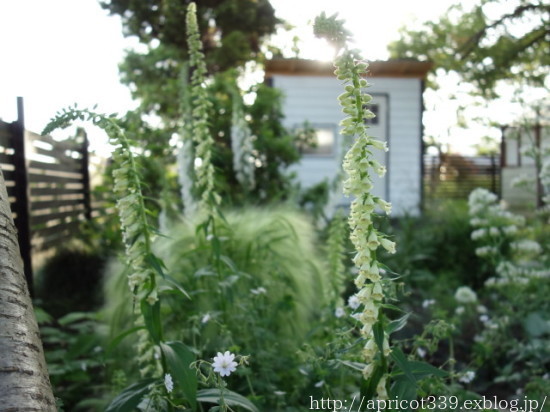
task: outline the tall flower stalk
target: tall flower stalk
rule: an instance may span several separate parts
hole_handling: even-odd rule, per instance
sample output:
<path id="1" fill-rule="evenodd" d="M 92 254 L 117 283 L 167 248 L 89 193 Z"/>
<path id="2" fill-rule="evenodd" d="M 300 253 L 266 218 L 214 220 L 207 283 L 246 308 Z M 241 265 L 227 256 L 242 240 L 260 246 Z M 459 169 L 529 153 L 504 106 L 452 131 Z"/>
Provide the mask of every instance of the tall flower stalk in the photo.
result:
<path id="1" fill-rule="evenodd" d="M 250 191 L 254 189 L 255 185 L 255 167 L 253 153 L 254 148 L 252 140 L 253 136 L 245 117 L 243 106 L 243 101 L 236 86 L 232 92 L 233 103 L 232 110 L 231 144 L 233 155 L 233 167 L 235 171 L 236 177 L 239 182 L 246 191 Z"/>
<path id="2" fill-rule="evenodd" d="M 75 106 L 58 113 L 45 128 L 43 133 L 47 134 L 58 128 L 66 127 L 76 120 L 83 120 L 91 122 L 106 131 L 111 143 L 114 147 L 113 158 L 116 167 L 112 173 L 114 181 L 114 192 L 125 248 L 126 262 L 129 268 L 128 283 L 134 297 L 134 306 L 137 317 L 136 325 L 145 327 L 139 331 L 138 354 L 142 375 L 150 375 L 161 372 L 162 368 L 155 356 L 155 343 L 162 341 L 162 328 L 158 325 L 154 326 L 146 320 L 159 313 L 160 307 L 158 286 L 159 282 L 158 276 L 163 275 L 163 263 L 153 252 L 154 229 L 148 224 L 148 217 L 150 213 L 147 208 L 143 197 L 140 177 L 130 142 L 123 131 L 118 125 L 114 117 L 96 113 L 85 109 L 79 109 Z"/>
<path id="3" fill-rule="evenodd" d="M 193 143 L 193 135 L 191 109 L 188 78 L 189 74 L 189 67 L 186 63 L 181 70 L 180 79 L 181 90 L 180 93 L 180 111 L 182 115 L 180 130 L 180 139 L 177 154 L 178 178 L 180 189 L 181 197 L 184 209 L 184 216 L 190 218 L 197 212 L 197 202 L 195 198 L 194 188 L 194 181 L 195 173 L 194 169 L 195 157 L 195 151 Z"/>
<path id="4" fill-rule="evenodd" d="M 212 216 L 214 209 L 220 204 L 221 199 L 214 190 L 214 167 L 212 163 L 212 156 L 214 141 L 208 129 L 208 111 L 211 106 L 205 86 L 205 82 L 207 71 L 197 20 L 195 3 L 190 3 L 187 10 L 186 23 L 190 68 L 192 72 L 190 86 L 190 98 L 191 114 L 190 119 L 192 124 L 193 138 L 196 144 L 195 161 L 196 186 L 200 195 L 198 210 L 205 211 L 208 216 Z"/>
<path id="5" fill-rule="evenodd" d="M 373 151 L 378 150 L 388 151 L 386 143 L 369 136 L 365 120 L 375 116 L 367 107 L 372 98 L 362 90 L 369 85 L 364 78 L 367 72 L 367 63 L 363 62 L 358 51 L 348 49 L 349 33 L 343 26 L 343 22 L 336 19 L 336 15 L 327 18 L 323 12 L 315 21 L 314 30 L 317 37 L 325 38 L 336 47 L 335 74 L 344 85 L 344 93 L 337 98 L 346 117 L 339 123 L 342 127 L 341 135 L 353 137 L 353 144 L 343 159 L 343 168 L 347 178 L 343 185 L 344 194 L 353 197 L 348 221 L 351 231 L 350 238 L 356 251 L 353 261 L 357 269 L 355 284 L 358 290 L 356 296 L 361 304 L 359 311 L 354 317 L 361 323 L 360 332 L 365 341 L 362 353 L 366 365 L 363 370 L 363 376 L 375 386 L 378 398 L 383 399 L 387 398 L 387 358 L 391 352 L 387 334 L 383 328 L 383 319 L 382 306 L 385 299 L 385 290 L 391 280 L 384 276 L 377 255 L 377 250 L 381 247 L 391 253 L 395 253 L 395 244 L 374 227 L 372 216 L 377 207 L 382 208 L 388 215 L 391 211 L 391 204 L 371 194 L 373 183 L 371 175 L 372 171 L 383 178 L 387 169 L 373 158 Z"/>

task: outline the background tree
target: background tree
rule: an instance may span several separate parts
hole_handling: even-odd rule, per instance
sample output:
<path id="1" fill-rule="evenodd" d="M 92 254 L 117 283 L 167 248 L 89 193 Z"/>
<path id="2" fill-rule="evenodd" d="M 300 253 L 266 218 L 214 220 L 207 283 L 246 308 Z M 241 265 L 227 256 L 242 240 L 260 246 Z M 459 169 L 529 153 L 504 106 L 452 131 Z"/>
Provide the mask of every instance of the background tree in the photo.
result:
<path id="1" fill-rule="evenodd" d="M 0 169 L 0 282 L 1 286 L 0 291 L 0 409 L 8 411 L 38 411 L 53 412 L 57 410 L 49 379 L 39 332 L 25 278 L 17 238 L 17 234 L 10 208 L 3 174 Z"/>
<path id="2" fill-rule="evenodd" d="M 281 94 L 263 84 L 254 85 L 249 89 L 241 92 L 255 95 L 254 104 L 244 106 L 245 117 L 254 136 L 256 187 L 250 194 L 240 188 L 233 172 L 230 136 L 232 108 L 231 96 L 236 79 L 243 74 L 248 62 L 260 62 L 263 58 L 262 47 L 280 24 L 268 0 L 197 0 L 199 26 L 208 68 L 212 80 L 208 84 L 208 94 L 212 103 L 209 128 L 216 142 L 213 160 L 216 169 L 218 191 L 228 198 L 229 203 L 241 203 L 244 199 L 260 201 L 285 196 L 291 190 L 291 182 L 284 172 L 284 167 L 299 160 L 299 154 L 294 144 L 295 138 L 282 125 Z M 188 1 L 180 0 L 142 2 L 121 0 L 101 1 L 103 7 L 122 17 L 125 34 L 137 36 L 147 47 L 146 51 L 129 51 L 120 67 L 122 82 L 129 86 L 134 97 L 141 102 L 137 117 L 126 117 L 126 121 L 135 124 L 130 132 L 131 137 L 156 155 L 160 155 L 169 163 L 173 163 L 173 151 L 169 141 L 180 129 L 183 116 L 181 110 L 181 72 L 188 59 L 185 35 L 185 11 Z M 144 114 L 160 118 L 156 127 L 152 128 L 143 123 Z M 159 193 L 158 179 L 153 179 L 149 187 L 153 193 Z"/>
<path id="3" fill-rule="evenodd" d="M 473 84 L 487 97 L 496 97 L 495 86 L 500 79 L 538 86 L 543 85 L 548 73 L 547 68 L 550 63 L 549 43 L 550 37 L 550 5 L 542 0 L 480 0 L 478 4 L 470 9 L 465 9 L 460 2 L 450 8 L 439 20 L 425 23 L 418 29 L 402 28 L 401 39 L 393 43 L 389 47 L 392 58 L 407 58 L 428 59 L 435 63 L 433 70 L 441 69 L 459 72 L 464 80 Z"/>

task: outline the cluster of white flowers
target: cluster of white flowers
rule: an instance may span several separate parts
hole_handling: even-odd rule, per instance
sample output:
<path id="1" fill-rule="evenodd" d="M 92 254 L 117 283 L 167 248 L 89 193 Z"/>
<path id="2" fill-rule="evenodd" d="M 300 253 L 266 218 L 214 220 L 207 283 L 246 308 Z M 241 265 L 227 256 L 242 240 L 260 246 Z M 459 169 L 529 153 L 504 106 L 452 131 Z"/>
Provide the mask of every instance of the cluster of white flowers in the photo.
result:
<path id="1" fill-rule="evenodd" d="M 243 103 L 240 95 L 237 90 L 233 92 L 233 104 L 231 134 L 231 144 L 233 155 L 233 166 L 238 182 L 247 190 L 252 190 L 255 186 L 255 162 L 253 142 L 253 136 L 246 119 L 243 107 Z"/>
<path id="2" fill-rule="evenodd" d="M 530 279 L 550 276 L 550 271 L 543 266 L 543 259 L 538 259 L 544 250 L 538 242 L 524 237 L 528 235 L 528 230 L 525 226 L 525 217 L 514 214 L 505 209 L 505 205 L 497 203 L 497 196 L 484 189 L 479 188 L 470 193 L 469 202 L 470 223 L 475 228 L 470 236 L 474 240 L 485 244 L 476 248 L 476 254 L 493 262 L 499 278 L 491 278 L 486 281 L 486 286 L 502 286 L 511 284 L 520 285 L 528 284 Z"/>
<path id="3" fill-rule="evenodd" d="M 259 287 L 255 289 L 251 289 L 250 292 L 254 295 L 263 295 L 267 294 L 267 290 L 263 287 Z"/>
<path id="4" fill-rule="evenodd" d="M 476 294 L 470 287 L 466 286 L 462 286 L 458 288 L 457 289 L 454 296 L 457 302 L 464 304 L 473 303 L 477 302 L 477 296 Z"/>
<path id="5" fill-rule="evenodd" d="M 113 154 L 113 159 L 119 167 L 113 171 L 114 185 L 114 192 L 117 198 L 117 208 L 121 224 L 123 239 L 126 249 L 126 258 L 131 271 L 128 277 L 129 287 L 138 299 L 146 298 L 150 304 L 154 304 L 158 299 L 158 294 L 155 284 L 155 273 L 149 264 L 145 262 L 145 257 L 151 253 L 151 236 L 145 214 L 145 209 L 138 176 L 130 152 L 119 147 Z"/>
<path id="6" fill-rule="evenodd" d="M 540 254 L 542 252 L 542 248 L 538 242 L 532 240 L 526 239 L 521 239 L 521 240 L 510 243 L 510 246 L 513 251 L 521 254 L 536 255 Z"/>

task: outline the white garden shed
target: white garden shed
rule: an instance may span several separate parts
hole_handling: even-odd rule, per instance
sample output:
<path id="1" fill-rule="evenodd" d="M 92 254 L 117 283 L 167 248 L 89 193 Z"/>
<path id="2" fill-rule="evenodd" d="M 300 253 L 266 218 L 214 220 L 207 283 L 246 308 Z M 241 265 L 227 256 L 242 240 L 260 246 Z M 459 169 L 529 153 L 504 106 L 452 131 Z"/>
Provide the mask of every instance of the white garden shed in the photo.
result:
<path id="1" fill-rule="evenodd" d="M 370 63 L 368 81 L 372 86 L 367 89 L 373 98 L 370 109 L 376 114 L 376 118 L 369 120 L 370 134 L 378 139 L 387 141 L 390 152 L 377 154 L 379 162 L 386 165 L 388 172 L 384 178 L 374 175 L 375 185 L 374 194 L 392 202 L 394 216 L 419 213 L 422 199 L 422 142 L 423 128 L 422 124 L 424 79 L 431 66 L 430 62 L 406 61 L 379 61 Z M 303 187 L 309 187 L 326 179 L 332 180 L 341 168 L 344 143 L 339 131 L 339 122 L 344 118 L 336 97 L 344 91 L 341 81 L 337 80 L 331 63 L 297 59 L 275 59 L 267 62 L 265 67 L 267 83 L 283 91 L 284 97 L 283 109 L 285 126 L 289 128 L 302 127 L 306 121 L 317 130 L 317 148 L 304 152 L 301 162 L 294 169 Z M 350 200 L 336 193 L 331 200 L 331 207 L 347 206 Z"/>

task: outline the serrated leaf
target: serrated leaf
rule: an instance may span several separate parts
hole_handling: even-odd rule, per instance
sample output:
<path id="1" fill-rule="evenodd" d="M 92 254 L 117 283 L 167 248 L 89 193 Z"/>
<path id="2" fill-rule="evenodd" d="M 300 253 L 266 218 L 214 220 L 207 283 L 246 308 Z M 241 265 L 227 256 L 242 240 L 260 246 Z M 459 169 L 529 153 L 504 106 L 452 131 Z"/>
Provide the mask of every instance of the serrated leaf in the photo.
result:
<path id="1" fill-rule="evenodd" d="M 180 342 L 167 342 L 160 345 L 167 362 L 167 365 L 178 385 L 182 390 L 194 411 L 197 409 L 197 389 L 198 383 L 195 370 L 190 368 L 191 363 L 195 362 L 195 357 L 192 351 Z"/>
<path id="2" fill-rule="evenodd" d="M 105 412 L 133 412 L 140 402 L 149 392 L 148 386 L 153 383 L 156 379 L 146 379 L 131 385 L 125 389 L 117 396 L 113 400 L 106 409 Z"/>
<path id="3" fill-rule="evenodd" d="M 228 390 L 223 390 L 223 398 L 226 404 L 230 406 L 239 406 L 249 411 L 254 412 L 259 412 L 255 405 L 251 401 L 239 394 Z M 218 404 L 219 406 L 222 393 L 219 389 L 203 389 L 198 392 L 197 396 L 197 400 L 201 402 Z"/>

